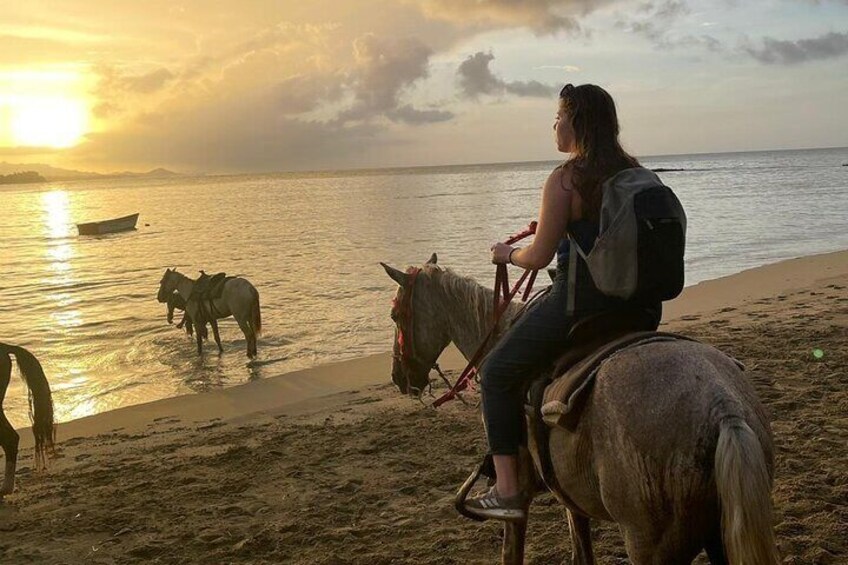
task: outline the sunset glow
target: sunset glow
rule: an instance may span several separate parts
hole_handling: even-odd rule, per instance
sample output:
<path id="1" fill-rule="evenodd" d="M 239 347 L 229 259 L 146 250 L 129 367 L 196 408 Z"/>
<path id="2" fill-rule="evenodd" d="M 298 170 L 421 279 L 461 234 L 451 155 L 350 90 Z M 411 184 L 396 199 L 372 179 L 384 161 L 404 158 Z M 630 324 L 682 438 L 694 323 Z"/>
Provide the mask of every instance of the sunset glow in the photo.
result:
<path id="1" fill-rule="evenodd" d="M 20 102 L 12 111 L 10 128 L 12 140 L 16 145 L 39 147 L 64 148 L 74 146 L 86 132 L 87 124 L 87 111 L 83 101 L 58 97 L 50 98 L 31 98 Z"/>
<path id="2" fill-rule="evenodd" d="M 85 80 L 81 73 L 75 71 L 47 70 L 20 70 L 0 72 L 0 146 L 23 147 L 40 147 L 56 149 L 70 148 L 79 143 L 90 127 L 90 122 Z"/>

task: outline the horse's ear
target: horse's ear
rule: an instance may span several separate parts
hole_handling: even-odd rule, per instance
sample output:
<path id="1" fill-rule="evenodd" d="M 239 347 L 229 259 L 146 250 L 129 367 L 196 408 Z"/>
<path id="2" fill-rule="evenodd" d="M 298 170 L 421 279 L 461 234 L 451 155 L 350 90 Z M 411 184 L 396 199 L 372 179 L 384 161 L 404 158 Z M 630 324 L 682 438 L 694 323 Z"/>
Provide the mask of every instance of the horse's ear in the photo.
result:
<path id="1" fill-rule="evenodd" d="M 384 269 L 390 278 L 391 278 L 401 286 L 405 286 L 408 280 L 407 274 L 384 263 L 380 262 L 380 264 Z"/>
<path id="2" fill-rule="evenodd" d="M 437 254 L 435 253 L 433 253 L 427 262 L 427 264 L 437 265 Z"/>

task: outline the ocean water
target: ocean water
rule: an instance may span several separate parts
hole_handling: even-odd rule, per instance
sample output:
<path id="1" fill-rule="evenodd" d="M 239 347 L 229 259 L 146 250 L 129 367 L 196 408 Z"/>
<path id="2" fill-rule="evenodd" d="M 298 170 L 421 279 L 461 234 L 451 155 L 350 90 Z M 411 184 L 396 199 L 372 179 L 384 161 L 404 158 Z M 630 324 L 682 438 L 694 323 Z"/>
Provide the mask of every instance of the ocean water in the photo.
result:
<path id="1" fill-rule="evenodd" d="M 491 243 L 525 227 L 537 214 L 541 184 L 555 162 L 523 163 L 307 174 L 175 178 L 166 180 L 108 179 L 0 187 L 0 340 L 32 349 L 41 360 L 53 388 L 58 420 L 63 421 L 160 398 L 229 386 L 298 369 L 390 350 L 392 335 L 389 309 L 395 286 L 379 265 L 380 260 L 400 268 L 424 262 L 433 251 L 439 254 L 439 263 L 491 285 L 494 271 L 487 252 Z M 659 174 L 676 191 L 688 214 L 687 285 L 787 258 L 848 248 L 848 152 L 842 149 L 648 157 L 645 166 L 684 169 Z M 232 319 L 220 323 L 224 354 L 207 344 L 203 358 L 196 355 L 192 340 L 165 322 L 165 307 L 155 301 L 159 280 L 168 266 L 196 277 L 198 269 L 244 276 L 260 291 L 264 334 L 259 340 L 259 360 L 248 364 L 243 336 Z M 75 223 L 136 213 L 141 212 L 138 231 L 98 237 L 77 237 Z M 5 400 L 6 413 L 17 427 L 26 425 L 26 392 L 15 378 Z"/>

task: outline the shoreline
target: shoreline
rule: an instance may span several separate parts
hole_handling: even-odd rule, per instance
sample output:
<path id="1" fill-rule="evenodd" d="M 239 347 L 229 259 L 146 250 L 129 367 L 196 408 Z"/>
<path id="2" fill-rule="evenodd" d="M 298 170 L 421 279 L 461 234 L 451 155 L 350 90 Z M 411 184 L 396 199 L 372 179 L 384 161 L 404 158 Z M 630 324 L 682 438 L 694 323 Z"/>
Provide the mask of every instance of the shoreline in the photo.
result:
<path id="1" fill-rule="evenodd" d="M 241 419 L 260 413 L 302 412 L 321 403 L 322 398 L 357 389 L 390 384 L 391 351 L 358 358 L 320 365 L 208 392 L 180 395 L 115 409 L 57 424 L 57 441 L 106 433 L 117 428 L 139 430 L 153 422 L 176 417 L 194 422 L 207 421 L 212 418 L 227 420 Z M 662 329 L 678 330 L 713 312 L 730 313 L 740 306 L 766 297 L 779 296 L 793 291 L 848 276 L 848 250 L 788 259 L 702 282 L 685 288 L 679 297 L 663 305 Z M 466 363 L 452 344 L 441 356 L 440 365 L 447 370 L 460 371 Z M 18 428 L 22 447 L 31 447 L 32 439 L 29 427 Z"/>

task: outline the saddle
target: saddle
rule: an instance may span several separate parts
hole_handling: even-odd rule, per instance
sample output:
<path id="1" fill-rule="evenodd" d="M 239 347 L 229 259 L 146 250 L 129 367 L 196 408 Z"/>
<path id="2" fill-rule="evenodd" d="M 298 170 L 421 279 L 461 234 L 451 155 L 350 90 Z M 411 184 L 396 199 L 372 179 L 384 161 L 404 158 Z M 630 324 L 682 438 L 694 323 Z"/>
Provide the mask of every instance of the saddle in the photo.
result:
<path id="1" fill-rule="evenodd" d="M 207 321 L 213 322 L 220 317 L 214 306 L 214 300 L 221 297 L 223 293 L 223 289 L 226 282 L 236 277 L 228 276 L 223 272 L 212 275 L 207 274 L 201 269 L 201 275 L 195 283 L 189 301 L 198 301 L 200 318 L 198 321 L 198 326 L 204 326 Z"/>
<path id="2" fill-rule="evenodd" d="M 212 275 L 207 274 L 201 270 L 201 275 L 196 282 L 192 294 L 192 298 L 196 297 L 203 300 L 212 300 L 220 297 L 223 292 L 223 287 L 227 280 L 235 277 L 229 277 L 223 272 Z"/>

